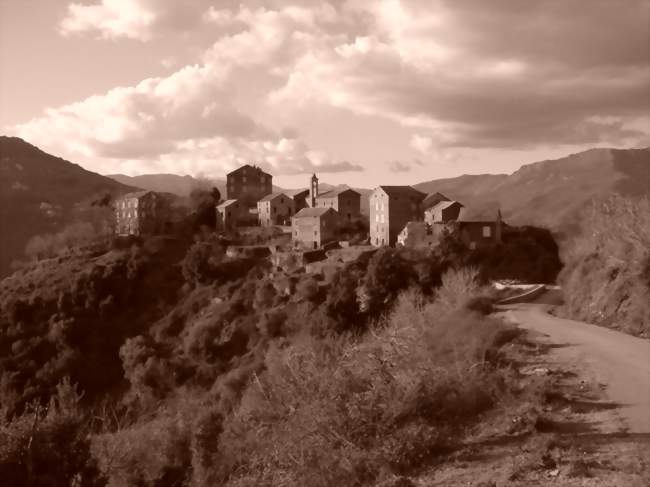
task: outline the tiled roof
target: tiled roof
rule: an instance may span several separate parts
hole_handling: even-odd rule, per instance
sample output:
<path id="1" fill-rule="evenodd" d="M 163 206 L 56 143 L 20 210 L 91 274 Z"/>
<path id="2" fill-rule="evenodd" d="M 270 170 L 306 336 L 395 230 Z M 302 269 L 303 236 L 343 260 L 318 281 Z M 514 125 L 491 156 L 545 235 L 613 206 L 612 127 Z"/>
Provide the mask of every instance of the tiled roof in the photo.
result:
<path id="1" fill-rule="evenodd" d="M 238 200 L 236 199 L 230 199 L 224 201 L 218 205 L 217 206 L 216 208 L 218 209 L 222 208 L 225 208 L 232 205 L 233 204 L 238 202 Z"/>
<path id="2" fill-rule="evenodd" d="M 423 201 L 423 205 L 424 209 L 430 208 L 442 201 L 450 201 L 450 199 L 444 195 L 438 192 L 432 193 L 427 195 Z"/>
<path id="3" fill-rule="evenodd" d="M 235 174 L 245 169 L 248 171 L 250 170 L 251 172 L 254 171 L 261 172 L 268 176 L 271 176 L 271 174 L 265 172 L 260 168 L 256 166 L 251 166 L 250 164 L 246 164 L 234 170 L 227 174 L 230 175 Z"/>
<path id="4" fill-rule="evenodd" d="M 294 218 L 311 217 L 319 217 L 330 211 L 336 211 L 331 208 L 319 207 L 313 208 L 302 208 L 299 212 L 295 214 Z"/>
<path id="5" fill-rule="evenodd" d="M 147 194 L 148 193 L 153 192 L 149 190 L 141 190 L 143 191 L 131 192 L 123 195 L 120 199 L 140 198 Z"/>
<path id="6" fill-rule="evenodd" d="M 350 191 L 351 191 L 357 194 L 361 194 L 356 191 L 348 187 L 339 187 L 341 188 L 337 188 L 321 193 L 319 193 L 316 198 L 316 199 L 323 198 L 330 198 L 335 197 L 345 192 Z"/>
<path id="7" fill-rule="evenodd" d="M 259 202 L 270 201 L 278 197 L 283 196 L 289 198 L 291 198 L 284 193 L 279 192 L 273 193 L 272 193 L 265 196 L 259 200 L 258 199 Z"/>
<path id="8" fill-rule="evenodd" d="M 434 212 L 439 211 L 449 207 L 453 205 L 454 204 L 458 204 L 463 208 L 464 206 L 460 203 L 456 201 L 442 201 L 425 211 Z"/>
<path id="9" fill-rule="evenodd" d="M 421 192 L 410 186 L 389 186 L 383 185 L 379 186 L 384 192 L 390 196 L 416 196 L 422 199 L 426 197 L 425 193 Z"/>

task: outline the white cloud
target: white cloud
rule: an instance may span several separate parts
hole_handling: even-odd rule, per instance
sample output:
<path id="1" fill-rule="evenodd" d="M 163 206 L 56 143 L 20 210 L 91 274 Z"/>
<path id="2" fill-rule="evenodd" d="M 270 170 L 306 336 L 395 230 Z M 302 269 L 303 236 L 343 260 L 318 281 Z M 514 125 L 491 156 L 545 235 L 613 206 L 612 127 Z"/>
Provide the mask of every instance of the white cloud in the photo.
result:
<path id="1" fill-rule="evenodd" d="M 309 109 L 315 118 L 323 105 L 358 114 L 392 120 L 414 131 L 408 145 L 431 160 L 450 161 L 450 148 L 535 147 L 542 145 L 639 141 L 650 132 L 645 115 L 650 107 L 646 91 L 650 83 L 650 69 L 647 65 L 647 10 L 642 0 L 632 0 L 625 10 L 606 0 L 593 0 L 589 10 L 575 2 L 540 0 L 524 10 L 510 2 L 405 0 L 251 0 L 244 3 L 239 0 L 96 0 L 91 4 L 71 3 L 59 28 L 66 35 L 85 34 L 107 39 L 123 38 L 150 41 L 174 31 L 190 32 L 200 24 L 212 34 L 213 45 L 203 53 L 200 65 L 189 65 L 164 78 L 153 78 L 47 112 L 15 129 L 30 140 L 103 163 L 174 169 L 175 165 L 211 173 L 210 167 L 226 168 L 244 160 L 255 159 L 279 172 L 314 170 L 346 171 L 357 167 L 338 161 L 292 137 L 284 137 L 268 119 L 268 112 L 280 112 L 290 119 L 291 110 Z"/>
<path id="2" fill-rule="evenodd" d="M 431 149 L 433 145 L 433 141 L 431 137 L 423 136 L 417 134 L 413 134 L 411 138 L 409 144 L 412 148 L 423 154 L 428 153 Z"/>

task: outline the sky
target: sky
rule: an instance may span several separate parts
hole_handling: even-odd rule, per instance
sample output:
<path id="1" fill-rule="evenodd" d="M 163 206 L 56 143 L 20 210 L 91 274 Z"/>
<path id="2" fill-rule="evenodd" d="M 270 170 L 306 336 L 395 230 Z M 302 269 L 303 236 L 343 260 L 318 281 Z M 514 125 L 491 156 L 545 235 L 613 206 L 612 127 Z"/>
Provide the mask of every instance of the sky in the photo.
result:
<path id="1" fill-rule="evenodd" d="M 644 147 L 650 145 L 650 1 L 637 0 L 319 0 L 0 0 L 0 133 L 19 136 L 46 151 L 103 174 L 175 173 L 218 178 L 243 163 L 255 163 L 271 172 L 278 186 L 304 187 L 313 171 L 328 182 L 368 188 L 383 184 L 409 184 L 464 174 L 511 173 L 523 164 L 560 157 L 594 147 Z"/>

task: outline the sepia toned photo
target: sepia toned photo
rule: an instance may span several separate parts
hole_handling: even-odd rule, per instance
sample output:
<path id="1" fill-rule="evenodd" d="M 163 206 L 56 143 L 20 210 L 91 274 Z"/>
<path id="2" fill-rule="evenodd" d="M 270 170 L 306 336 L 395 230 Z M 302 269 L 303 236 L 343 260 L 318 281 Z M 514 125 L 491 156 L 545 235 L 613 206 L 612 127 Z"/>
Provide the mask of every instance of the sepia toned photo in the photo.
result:
<path id="1" fill-rule="evenodd" d="M 0 0 L 0 487 L 650 487 L 650 0 Z"/>

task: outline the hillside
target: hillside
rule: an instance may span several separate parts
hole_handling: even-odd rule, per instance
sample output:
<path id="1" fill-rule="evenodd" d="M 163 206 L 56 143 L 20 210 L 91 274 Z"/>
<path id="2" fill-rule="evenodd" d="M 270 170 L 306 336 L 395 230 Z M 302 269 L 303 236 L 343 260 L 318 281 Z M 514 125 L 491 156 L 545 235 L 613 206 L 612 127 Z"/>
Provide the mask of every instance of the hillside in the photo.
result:
<path id="1" fill-rule="evenodd" d="M 515 224 L 530 224 L 546 226 L 553 230 L 572 234 L 577 227 L 581 210 L 593 199 L 601 199 L 614 193 L 632 197 L 650 193 L 650 148 L 621 150 L 615 149 L 594 149 L 555 160 L 549 160 L 525 165 L 510 175 L 466 175 L 455 178 L 428 181 L 414 186 L 424 192 L 440 191 L 449 197 L 463 202 L 479 216 L 492 216 L 499 206 L 506 220 Z"/>
<path id="2" fill-rule="evenodd" d="M 61 229 L 74 218 L 74 212 L 82 206 L 102 197 L 107 194 L 116 195 L 136 189 L 84 169 L 78 165 L 48 154 L 19 138 L 0 136 L 0 229 L 0 276 L 7 274 L 12 261 L 22 258 L 26 243 L 32 236 L 57 231 Z"/>

